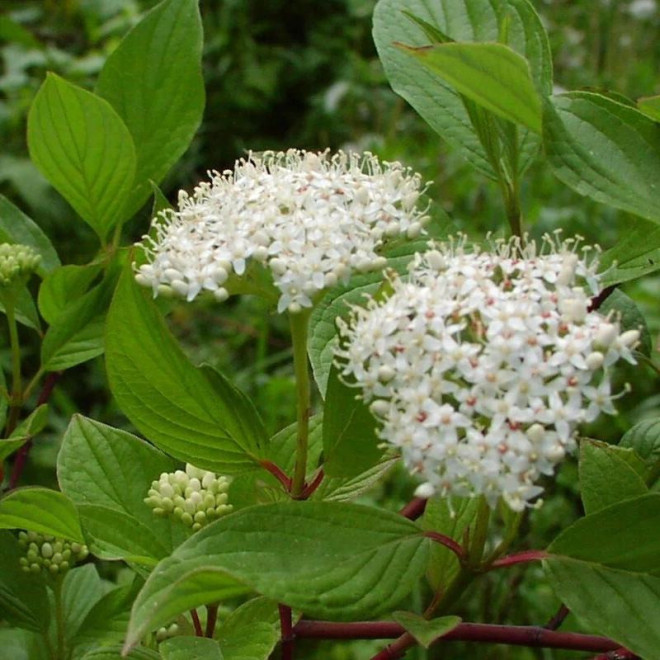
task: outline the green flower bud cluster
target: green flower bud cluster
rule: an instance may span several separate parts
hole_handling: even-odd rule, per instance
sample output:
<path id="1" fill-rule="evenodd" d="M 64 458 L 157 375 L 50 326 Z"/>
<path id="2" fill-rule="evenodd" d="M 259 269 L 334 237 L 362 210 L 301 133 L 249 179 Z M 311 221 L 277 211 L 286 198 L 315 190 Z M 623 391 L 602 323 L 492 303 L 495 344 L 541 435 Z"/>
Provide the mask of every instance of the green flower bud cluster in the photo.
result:
<path id="1" fill-rule="evenodd" d="M 6 288 L 17 284 L 21 284 L 25 283 L 31 274 L 34 273 L 41 263 L 41 256 L 34 248 L 25 245 L 4 243 L 0 245 L 0 287 Z"/>
<path id="2" fill-rule="evenodd" d="M 179 632 L 179 627 L 177 623 L 173 623 L 166 627 L 164 626 L 158 629 L 155 634 L 156 640 L 157 642 L 161 642 L 172 637 L 176 636 Z"/>
<path id="3" fill-rule="evenodd" d="M 172 516 L 196 531 L 216 519 L 232 511 L 233 507 L 227 503 L 228 497 L 229 480 L 223 476 L 217 476 L 212 472 L 199 469 L 190 464 L 186 464 L 185 471 L 178 470 L 173 473 L 162 473 L 159 480 L 153 482 L 145 501 L 158 516 Z"/>
<path id="4" fill-rule="evenodd" d="M 86 545 L 56 537 L 42 534 L 32 531 L 20 531 L 18 537 L 18 543 L 25 551 L 25 556 L 20 558 L 20 565 L 25 572 L 40 573 L 43 568 L 54 575 L 63 574 L 76 563 L 85 559 L 88 555 L 89 551 Z"/>

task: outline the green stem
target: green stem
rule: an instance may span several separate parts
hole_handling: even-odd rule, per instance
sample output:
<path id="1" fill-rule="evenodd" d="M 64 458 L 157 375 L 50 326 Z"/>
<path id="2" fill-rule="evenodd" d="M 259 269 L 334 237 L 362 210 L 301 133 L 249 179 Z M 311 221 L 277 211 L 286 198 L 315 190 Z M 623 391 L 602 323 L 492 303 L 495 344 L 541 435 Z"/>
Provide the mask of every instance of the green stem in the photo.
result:
<path id="1" fill-rule="evenodd" d="M 8 324 L 10 344 L 12 371 L 12 379 L 10 399 L 10 410 L 5 432 L 5 437 L 9 437 L 17 425 L 23 400 L 20 346 L 14 306 L 13 301 L 5 300 L 5 308 Z"/>
<path id="2" fill-rule="evenodd" d="M 307 351 L 308 325 L 310 310 L 304 310 L 298 313 L 290 314 L 290 324 L 293 348 L 294 369 L 297 395 L 297 428 L 296 459 L 291 488 L 291 496 L 295 499 L 300 497 L 304 490 L 307 467 L 308 442 L 309 438 L 309 421 L 311 400 L 310 393 L 310 384 Z"/>
<path id="3" fill-rule="evenodd" d="M 523 238 L 523 223 L 522 212 L 520 204 L 520 200 L 519 187 L 517 181 L 507 182 L 500 179 L 500 186 L 505 206 L 505 210 L 511 231 L 512 235 Z"/>
<path id="4" fill-rule="evenodd" d="M 57 660 L 65 660 L 65 632 L 64 611 L 62 597 L 62 576 L 58 575 L 54 577 L 53 586 L 56 623 L 57 647 Z"/>
<path id="5" fill-rule="evenodd" d="M 478 569 L 482 562 L 484 550 L 488 535 L 488 528 L 491 510 L 483 495 L 479 499 L 479 503 L 474 527 L 471 528 L 471 536 L 467 555 L 468 559 L 468 566 L 473 569 Z"/>

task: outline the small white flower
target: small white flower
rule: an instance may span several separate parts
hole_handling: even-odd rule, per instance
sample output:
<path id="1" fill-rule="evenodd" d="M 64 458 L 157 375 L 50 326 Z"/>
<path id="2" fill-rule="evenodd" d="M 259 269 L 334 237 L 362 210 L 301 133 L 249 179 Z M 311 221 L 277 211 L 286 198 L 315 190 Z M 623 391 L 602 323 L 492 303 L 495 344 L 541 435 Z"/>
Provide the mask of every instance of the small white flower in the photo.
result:
<path id="1" fill-rule="evenodd" d="M 233 171 L 211 172 L 211 181 L 199 184 L 192 195 L 180 192 L 178 210 L 163 211 L 153 222 L 153 237 L 144 236 L 143 247 L 148 262 L 137 268 L 136 279 L 140 285 L 151 287 L 154 293 L 171 292 L 190 301 L 204 291 L 212 293 L 219 302 L 227 298 L 237 277 L 249 277 L 252 264 L 268 268 L 279 294 L 278 311 L 296 312 L 312 306 L 319 292 L 347 280 L 353 272 L 382 269 L 386 261 L 377 253 L 387 239 L 396 236 L 417 237 L 428 218 L 425 212 L 414 207 L 424 188 L 420 177 L 398 163 L 381 163 L 373 154 L 321 153 L 290 150 L 286 152 L 255 154 L 237 162 Z"/>
<path id="2" fill-rule="evenodd" d="M 418 492 L 465 496 L 483 494 L 493 507 L 500 497 L 513 509 L 521 510 L 543 491 L 536 483 L 541 475 L 550 475 L 559 461 L 575 447 L 576 426 L 604 412 L 614 414 L 607 367 L 620 358 L 633 360 L 632 349 L 640 338 L 637 330 L 620 333 L 618 322 L 588 310 L 590 296 L 598 293 L 597 261 L 575 240 L 561 242 L 548 236 L 540 247 L 515 240 L 495 243 L 492 253 L 468 249 L 464 237 L 443 245 L 432 245 L 427 253 L 415 256 L 407 278 L 390 279 L 391 296 L 384 300 L 368 300 L 366 307 L 353 307 L 350 320 L 337 323 L 343 340 L 336 359 L 347 383 L 357 386 L 380 423 L 379 437 L 400 448 L 407 468 L 424 481 Z"/>

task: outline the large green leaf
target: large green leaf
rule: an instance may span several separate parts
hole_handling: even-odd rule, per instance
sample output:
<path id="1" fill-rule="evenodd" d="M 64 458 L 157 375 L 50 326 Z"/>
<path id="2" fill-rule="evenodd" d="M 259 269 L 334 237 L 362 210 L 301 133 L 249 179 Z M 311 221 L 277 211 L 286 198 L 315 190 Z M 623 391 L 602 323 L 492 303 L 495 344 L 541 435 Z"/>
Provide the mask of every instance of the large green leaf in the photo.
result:
<path id="1" fill-rule="evenodd" d="M 268 660 L 280 637 L 278 606 L 274 601 L 262 597 L 251 600 L 239 607 L 227 617 L 216 634 L 224 656 L 224 660 Z"/>
<path id="2" fill-rule="evenodd" d="M 124 207 L 134 179 L 136 163 L 135 149 L 130 133 L 111 105 L 104 100 L 52 74 L 48 75 L 33 102 L 28 119 L 28 142 L 31 158 L 41 172 L 103 240 L 114 226 L 126 219 Z"/>
<path id="3" fill-rule="evenodd" d="M 177 636 L 171 639 L 166 640 L 159 645 L 159 652 L 162 660 L 189 660 L 194 657 L 197 660 L 223 660 L 224 657 L 219 645 L 215 640 L 206 638 L 193 636 Z"/>
<path id="4" fill-rule="evenodd" d="M 12 491 L 0 500 L 0 529 L 24 529 L 64 538 L 71 541 L 84 543 L 84 538 L 80 526 L 78 514 L 72 502 L 62 492 L 39 487 L 27 487 Z"/>
<path id="5" fill-rule="evenodd" d="M 549 546 L 548 551 L 555 555 L 561 555 L 587 562 L 599 563 L 614 569 L 623 569 L 638 573 L 660 571 L 660 494 L 648 494 L 641 497 L 624 501 L 602 509 L 597 512 L 580 519 L 562 532 Z"/>
<path id="6" fill-rule="evenodd" d="M 249 400 L 217 373 L 196 368 L 192 365 L 170 333 L 146 291 L 136 285 L 129 266 L 122 276 L 108 314 L 106 334 L 106 356 L 108 376 L 112 392 L 122 410 L 142 433 L 157 446 L 180 460 L 190 462 L 199 467 L 226 474 L 234 474 L 254 468 L 259 461 L 267 436 L 258 414 Z"/>
<path id="7" fill-rule="evenodd" d="M 630 430 L 625 433 L 620 442 L 620 446 L 633 448 L 636 453 L 651 465 L 660 461 L 660 418 L 654 418 L 652 419 L 644 420 L 633 426 Z"/>
<path id="8" fill-rule="evenodd" d="M 100 264 L 89 264 L 85 266 L 67 265 L 56 268 L 45 277 L 40 287 L 38 299 L 39 310 L 44 319 L 50 324 L 55 323 L 56 318 L 88 291 L 90 286 L 100 273 L 102 268 Z"/>
<path id="9" fill-rule="evenodd" d="M 439 45 L 404 49 L 426 67 L 448 82 L 461 94 L 502 118 L 515 123 L 519 123 L 537 133 L 541 133 L 541 100 L 535 88 L 526 60 L 512 49 L 502 44 L 488 43 L 448 43 Z"/>
<path id="10" fill-rule="evenodd" d="M 590 514 L 623 500 L 641 496 L 649 492 L 643 478 L 645 465 L 632 450 L 585 439 L 580 444 L 579 474 L 582 500 L 586 514 Z"/>
<path id="11" fill-rule="evenodd" d="M 49 239 L 39 226 L 4 196 L 0 194 L 0 243 L 7 243 L 29 245 L 38 251 L 42 258 L 37 273 L 42 277 L 60 265 L 59 258 Z"/>
<path id="12" fill-rule="evenodd" d="M 37 632 L 44 632 L 48 630 L 50 615 L 50 607 L 43 577 L 21 571 L 19 561 L 23 553 L 14 535 L 9 532 L 2 530 L 0 534 L 0 617 L 11 625 Z"/>
<path id="13" fill-rule="evenodd" d="M 52 656 L 48 651 L 43 635 L 38 633 L 18 628 L 2 628 L 0 631 L 0 647 L 5 655 L 12 660 L 51 660 Z"/>
<path id="14" fill-rule="evenodd" d="M 151 193 L 151 181 L 158 183 L 185 151 L 201 121 L 204 107 L 204 88 L 201 67 L 202 41 L 202 29 L 197 0 L 164 0 L 147 14 L 120 43 L 107 60 L 99 76 L 97 93 L 111 104 L 127 126 L 133 138 L 137 155 L 135 186 L 131 191 L 126 210 L 130 216 L 143 205 Z"/>
<path id="15" fill-rule="evenodd" d="M 70 570 L 65 576 L 62 585 L 62 604 L 65 634 L 67 645 L 71 642 L 78 632 L 89 613 L 105 594 L 107 590 L 97 572 L 96 567 L 92 564 L 87 564 Z"/>
<path id="16" fill-rule="evenodd" d="M 550 52 L 547 36 L 539 18 L 531 5 L 525 0 L 510 0 L 506 3 L 495 3 L 490 0 L 380 0 L 376 6 L 374 14 L 374 38 L 380 58 L 393 89 L 407 100 L 424 119 L 449 143 L 460 150 L 476 168 L 491 178 L 496 178 L 492 163 L 472 124 L 473 113 L 461 95 L 440 76 L 417 63 L 394 45 L 399 43 L 411 46 L 428 46 L 431 41 L 428 31 L 418 20 L 410 20 L 412 16 L 437 29 L 452 40 L 460 42 L 493 42 L 506 40 L 506 44 L 527 59 L 536 89 L 541 95 L 550 94 L 552 86 L 552 72 Z M 523 131 L 519 139 L 521 156 L 519 171 L 523 171 L 530 163 L 537 149 L 539 141 Z"/>
<path id="17" fill-rule="evenodd" d="M 588 92 L 572 92 L 549 99 L 544 108 L 544 143 L 549 162 L 558 178 L 581 194 L 656 222 L 660 222 L 660 211 L 658 205 L 658 182 L 660 178 L 660 134 L 656 123 L 637 110 L 601 95 Z"/>
<path id="18" fill-rule="evenodd" d="M 614 569 L 588 562 L 565 558 L 552 558 L 544 561 L 550 583 L 560 599 L 589 631 L 609 637 L 646 660 L 655 660 L 660 646 L 660 628 L 657 624 L 660 619 L 660 579 L 649 575 Z"/>
<path id="19" fill-rule="evenodd" d="M 162 660 L 161 655 L 156 651 L 145 647 L 141 647 L 133 649 L 127 654 L 122 651 L 122 647 L 118 645 L 102 646 L 87 651 L 81 660 Z"/>
<path id="20" fill-rule="evenodd" d="M 354 477 L 376 465 L 382 457 L 382 451 L 379 447 L 379 440 L 376 434 L 376 420 L 370 411 L 368 405 L 360 398 L 358 389 L 347 385 L 340 379 L 337 367 L 333 366 L 330 372 L 324 409 L 323 426 L 324 467 L 327 475 L 333 477 Z"/>
<path id="21" fill-rule="evenodd" d="M 242 583 L 268 597 L 296 608 L 313 617 L 346 620 L 375 616 L 390 609 L 415 587 L 426 566 L 429 542 L 414 523 L 393 513 L 356 505 L 321 502 L 288 502 L 247 508 L 230 515 L 203 529 L 177 549 L 154 570 L 135 602 L 127 640 L 128 645 L 136 643 L 146 631 L 164 623 L 177 613 L 218 599 L 223 593 L 230 592 L 232 578 L 235 585 Z"/>
<path id="22" fill-rule="evenodd" d="M 168 554 L 187 537 L 185 526 L 178 522 L 156 517 L 144 501 L 153 480 L 157 480 L 162 472 L 172 472 L 179 467 L 178 463 L 133 435 L 76 415 L 71 421 L 64 436 L 58 459 L 58 478 L 63 491 L 78 507 L 83 528 L 89 537 L 92 551 L 108 559 L 123 559 L 153 564 Z"/>
<path id="23" fill-rule="evenodd" d="M 638 99 L 637 104 L 639 110 L 657 122 L 660 122 L 660 96 L 655 96 L 651 97 L 647 97 Z"/>

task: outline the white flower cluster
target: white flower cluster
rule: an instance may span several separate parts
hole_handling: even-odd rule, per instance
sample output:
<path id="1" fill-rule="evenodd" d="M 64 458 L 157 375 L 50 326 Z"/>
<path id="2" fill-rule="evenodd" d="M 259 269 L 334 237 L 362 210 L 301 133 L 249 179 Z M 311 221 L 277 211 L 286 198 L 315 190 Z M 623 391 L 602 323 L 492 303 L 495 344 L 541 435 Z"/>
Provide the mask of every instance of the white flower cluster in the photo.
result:
<path id="1" fill-rule="evenodd" d="M 521 510 L 543 490 L 536 483 L 541 474 L 552 475 L 554 467 L 574 446 L 576 425 L 594 420 L 600 412 L 614 413 L 608 367 L 620 358 L 635 363 L 632 351 L 640 336 L 637 330 L 620 331 L 617 320 L 589 310 L 591 296 L 598 294 L 597 260 L 575 241 L 559 242 L 556 238 L 546 237 L 540 250 L 532 242 L 523 247 L 519 241 L 497 242 L 490 253 L 467 247 L 464 237 L 444 245 L 434 245 L 411 263 L 408 279 L 391 278 L 392 294 L 384 301 L 370 300 L 365 308 L 354 307 L 349 323 L 339 321 L 342 344 L 336 355 L 346 381 L 358 385 L 380 423 L 379 437 L 400 448 L 407 467 L 425 480 L 417 493 L 425 497 L 435 493 L 463 496 L 483 494 L 493 507 L 501 495 L 513 510 Z"/>
<path id="2" fill-rule="evenodd" d="M 138 268 L 136 278 L 139 283 L 153 288 L 154 294 L 175 294 L 192 301 L 201 291 L 210 291 L 220 302 L 228 298 L 232 275 L 243 277 L 252 262 L 268 267 L 279 293 L 278 311 L 298 312 L 302 307 L 310 307 L 317 293 L 338 283 L 347 281 L 352 272 L 382 268 L 386 260 L 376 252 L 385 240 L 398 235 L 417 237 L 428 217 L 415 207 L 423 190 L 420 177 L 398 163 L 382 163 L 372 154 L 318 153 L 290 150 L 286 152 L 254 154 L 236 163 L 234 170 L 211 174 L 211 181 L 200 184 L 191 196 L 181 191 L 178 211 L 168 210 L 153 220 L 154 238 L 146 237 L 143 243 L 148 262 Z"/>
<path id="3" fill-rule="evenodd" d="M 0 246 L 0 288 L 5 288 L 15 286 L 20 286 L 26 283 L 31 274 L 36 271 L 42 260 L 41 256 L 33 247 L 20 244 L 1 243 Z"/>
<path id="4" fill-rule="evenodd" d="M 39 573 L 44 569 L 54 575 L 63 574 L 76 563 L 85 559 L 90 554 L 86 545 L 60 538 L 31 531 L 20 531 L 18 535 L 18 543 L 25 551 L 25 556 L 20 558 L 20 565 L 24 572 Z"/>
<path id="5" fill-rule="evenodd" d="M 173 473 L 161 473 L 159 480 L 153 481 L 145 501 L 158 516 L 171 516 L 196 531 L 214 520 L 231 512 L 233 507 L 227 503 L 228 497 L 229 480 L 223 476 L 218 477 L 212 472 L 199 469 L 190 464 L 186 464 L 185 471 L 178 470 Z"/>

